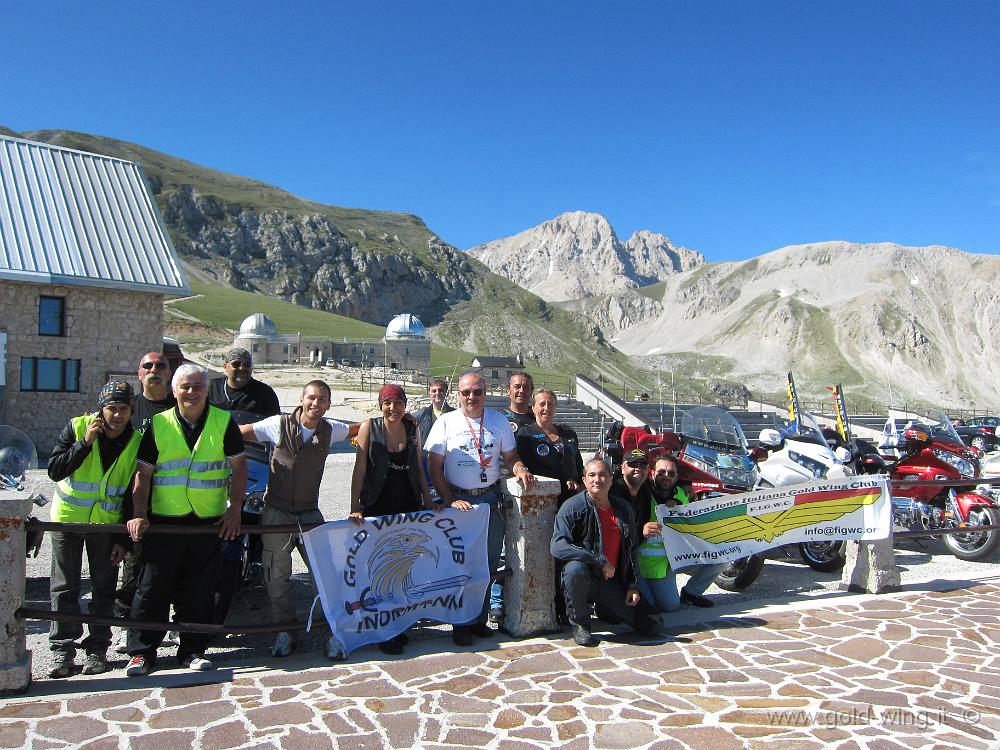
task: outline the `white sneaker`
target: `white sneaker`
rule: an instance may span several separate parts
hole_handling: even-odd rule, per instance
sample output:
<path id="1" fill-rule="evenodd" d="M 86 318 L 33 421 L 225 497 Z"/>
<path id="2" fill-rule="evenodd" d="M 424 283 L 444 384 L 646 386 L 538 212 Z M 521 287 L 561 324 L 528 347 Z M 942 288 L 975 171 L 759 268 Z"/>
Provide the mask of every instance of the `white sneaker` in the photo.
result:
<path id="1" fill-rule="evenodd" d="M 172 630 L 167 632 L 167 633 L 163 640 L 163 645 L 180 645 L 180 635 L 178 631 Z"/>
<path id="2" fill-rule="evenodd" d="M 125 628 L 120 629 L 115 639 L 112 647 L 114 652 L 118 654 L 128 654 L 128 646 L 127 644 L 129 635 L 129 631 Z"/>
<path id="3" fill-rule="evenodd" d="M 185 666 L 193 671 L 209 671 L 215 668 L 214 662 L 200 655 L 191 655 L 190 657 L 181 661 L 181 666 Z"/>
<path id="4" fill-rule="evenodd" d="M 285 630 L 277 634 L 275 642 L 271 649 L 271 655 L 275 657 L 284 657 L 289 656 L 294 648 L 294 641 L 291 634 Z"/>
<path id="5" fill-rule="evenodd" d="M 324 654 L 329 660 L 336 661 L 343 661 L 347 659 L 347 654 L 337 639 L 333 636 L 331 636 L 326 643 L 324 647 Z"/>

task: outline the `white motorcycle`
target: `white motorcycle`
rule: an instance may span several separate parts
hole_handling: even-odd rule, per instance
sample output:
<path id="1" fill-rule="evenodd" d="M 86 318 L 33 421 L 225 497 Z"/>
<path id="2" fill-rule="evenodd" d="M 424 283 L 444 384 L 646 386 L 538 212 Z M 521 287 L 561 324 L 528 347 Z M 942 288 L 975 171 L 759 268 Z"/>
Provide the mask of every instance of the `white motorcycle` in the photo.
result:
<path id="1" fill-rule="evenodd" d="M 759 477 L 756 489 L 794 485 L 820 479 L 852 477 L 856 474 L 849 464 L 852 459 L 850 451 L 843 447 L 831 448 L 812 414 L 802 412 L 796 421 L 782 431 L 767 429 L 761 431 L 758 438 L 758 447 L 750 454 L 757 462 Z M 845 542 L 841 540 L 798 543 L 797 547 L 802 559 L 813 569 L 824 572 L 832 572 L 842 568 L 845 561 Z"/>

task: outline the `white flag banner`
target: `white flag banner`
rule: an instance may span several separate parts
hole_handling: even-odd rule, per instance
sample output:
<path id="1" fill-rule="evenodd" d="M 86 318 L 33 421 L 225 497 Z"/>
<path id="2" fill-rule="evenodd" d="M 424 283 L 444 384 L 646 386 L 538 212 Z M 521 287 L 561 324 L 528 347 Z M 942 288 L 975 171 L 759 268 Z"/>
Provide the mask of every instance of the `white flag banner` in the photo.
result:
<path id="1" fill-rule="evenodd" d="M 662 539 L 671 567 L 727 562 L 790 543 L 839 540 L 846 539 L 871 541 L 887 538 L 890 532 L 891 510 L 887 476 L 875 475 L 826 480 L 735 495 L 726 495 L 669 508 L 664 505 L 657 505 L 657 518 L 663 529 Z"/>
<path id="2" fill-rule="evenodd" d="M 365 644 L 385 642 L 422 618 L 457 624 L 469 622 L 480 614 L 489 582 L 487 552 L 488 504 L 480 504 L 465 512 L 449 509 L 441 512 L 427 511 L 367 518 L 361 527 L 348 520 L 329 522 L 302 535 L 326 618 L 335 636 L 348 654 Z"/>

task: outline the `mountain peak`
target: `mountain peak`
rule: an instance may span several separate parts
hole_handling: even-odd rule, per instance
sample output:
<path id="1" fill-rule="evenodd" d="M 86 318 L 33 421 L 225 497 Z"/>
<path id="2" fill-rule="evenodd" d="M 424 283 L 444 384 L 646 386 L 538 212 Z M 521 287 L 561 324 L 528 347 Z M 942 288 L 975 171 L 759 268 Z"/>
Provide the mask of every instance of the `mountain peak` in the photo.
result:
<path id="1" fill-rule="evenodd" d="M 627 242 L 622 243 L 607 218 L 597 212 L 569 211 L 523 232 L 472 248 L 468 252 L 496 272 L 548 301 L 560 301 L 600 295 L 613 291 L 644 286 L 705 263 L 700 253 L 673 245 L 666 236 L 646 230 L 636 231 Z"/>

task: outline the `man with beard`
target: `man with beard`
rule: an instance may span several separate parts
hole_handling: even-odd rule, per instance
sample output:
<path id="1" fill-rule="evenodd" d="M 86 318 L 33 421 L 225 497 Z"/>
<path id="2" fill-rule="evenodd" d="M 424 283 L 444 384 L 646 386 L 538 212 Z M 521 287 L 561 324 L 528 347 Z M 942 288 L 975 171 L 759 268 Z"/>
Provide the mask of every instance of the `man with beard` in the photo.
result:
<path id="1" fill-rule="evenodd" d="M 620 473 L 616 474 L 612 482 L 610 493 L 629 501 L 637 520 L 644 520 L 649 511 L 652 494 L 652 483 L 649 478 L 647 454 L 641 449 L 634 449 L 624 456 L 620 469 Z"/>
<path id="2" fill-rule="evenodd" d="M 144 431 L 148 427 L 152 416 L 175 406 L 176 401 L 171 391 L 170 382 L 172 374 L 168 360 L 161 353 L 149 352 L 140 358 L 137 374 L 142 390 L 136 397 L 133 409 L 131 423 L 137 430 Z"/>
<path id="3" fill-rule="evenodd" d="M 133 390 L 125 381 L 110 381 L 99 392 L 98 411 L 71 419 L 58 439 L 50 457 L 47 470 L 50 478 L 58 482 L 51 509 L 51 521 L 64 523 L 121 524 L 123 498 L 134 473 L 141 435 L 130 424 Z M 84 549 L 87 553 L 91 589 L 90 614 L 107 617 L 113 609 L 116 575 L 115 565 L 123 553 L 114 535 L 97 532 L 53 532 L 50 593 L 53 611 L 80 614 L 81 564 Z M 81 624 L 53 620 L 49 636 L 53 659 L 52 678 L 69 678 L 75 667 L 76 640 L 84 633 Z M 84 674 L 100 674 L 108 669 L 107 650 L 111 640 L 111 628 L 107 625 L 90 624 L 88 637 L 81 644 L 85 651 Z"/>
<path id="4" fill-rule="evenodd" d="M 143 432 L 148 428 L 153 415 L 174 407 L 177 403 L 170 388 L 171 372 L 169 363 L 162 353 L 150 352 L 141 357 L 136 371 L 142 390 L 135 396 L 130 424 L 137 430 Z M 121 568 L 121 580 L 115 595 L 115 616 L 124 619 L 129 617 L 136 587 L 138 583 L 138 557 L 130 548 L 125 555 Z M 122 629 L 114 642 L 114 651 L 121 654 L 127 653 L 128 630 Z M 131 486 L 126 495 L 124 517 L 126 521 L 132 517 Z M 169 643 L 177 643 L 177 634 L 171 631 L 165 640 Z M 132 546 L 126 540 L 122 545 Z"/>
<path id="5" fill-rule="evenodd" d="M 655 504 L 663 504 L 669 507 L 692 502 L 692 498 L 686 490 L 678 484 L 679 473 L 676 459 L 669 455 L 656 458 L 653 473 L 653 500 L 646 506 L 645 513 L 638 516 L 645 541 L 640 549 L 640 566 L 643 576 L 640 582 L 642 593 L 661 612 L 670 612 L 678 610 L 682 602 L 691 604 L 697 607 L 713 607 L 713 602 L 703 595 L 719 573 L 726 567 L 727 563 L 687 566 L 676 571 L 669 565 L 661 536 L 662 528 L 656 519 Z M 679 572 L 689 574 L 691 578 L 678 594 L 676 576 Z"/>
<path id="6" fill-rule="evenodd" d="M 252 377 L 252 356 L 245 348 L 236 347 L 227 352 L 224 363 L 225 377 L 214 378 L 209 386 L 208 401 L 211 405 L 228 411 L 239 410 L 254 413 L 263 418 L 280 414 L 280 405 L 275 391 L 268 385 Z"/>
<path id="7" fill-rule="evenodd" d="M 261 521 L 262 525 L 302 525 L 325 522 L 319 507 L 319 492 L 330 444 L 357 436 L 359 425 L 331 421 L 324 418 L 331 405 L 331 392 L 327 383 L 321 380 L 313 380 L 304 387 L 297 407 L 291 415 L 277 415 L 252 424 L 241 425 L 240 430 L 244 440 L 270 443 L 275 446 L 271 456 L 269 481 L 264 497 L 264 511 Z M 264 579 L 271 607 L 271 623 L 277 625 L 291 625 L 297 620 L 290 577 L 292 573 L 292 551 L 296 549 L 308 568 L 308 560 L 299 534 L 262 534 Z M 290 628 L 277 634 L 271 653 L 275 657 L 288 656 L 295 648 L 295 636 Z M 333 642 L 328 642 L 325 651 L 329 657 L 338 650 Z"/>
<path id="8" fill-rule="evenodd" d="M 592 646 L 597 642 L 590 630 L 590 602 L 611 612 L 617 621 L 624 622 L 637 631 L 651 635 L 660 631 L 661 623 L 649 605 L 644 602 L 640 594 L 641 577 L 639 573 L 637 553 L 639 538 L 634 516 L 627 501 L 609 494 L 612 473 L 604 460 L 596 458 L 586 463 L 583 480 L 586 489 L 567 500 L 557 512 L 549 551 L 562 567 L 560 579 L 574 641 L 581 646 Z"/>

